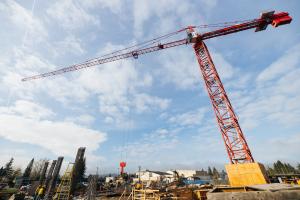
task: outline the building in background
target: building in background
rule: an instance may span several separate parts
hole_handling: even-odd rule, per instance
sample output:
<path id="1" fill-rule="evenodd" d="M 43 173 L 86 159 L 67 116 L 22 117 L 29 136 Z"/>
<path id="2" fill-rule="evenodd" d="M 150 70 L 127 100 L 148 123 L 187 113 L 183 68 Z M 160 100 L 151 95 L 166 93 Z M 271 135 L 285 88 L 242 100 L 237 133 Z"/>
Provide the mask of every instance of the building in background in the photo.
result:
<path id="1" fill-rule="evenodd" d="M 164 172 L 158 171 L 145 170 L 145 171 L 136 172 L 136 176 L 137 178 L 133 180 L 136 181 L 141 180 L 143 182 L 155 181 L 171 182 L 173 179 L 173 173 Z"/>

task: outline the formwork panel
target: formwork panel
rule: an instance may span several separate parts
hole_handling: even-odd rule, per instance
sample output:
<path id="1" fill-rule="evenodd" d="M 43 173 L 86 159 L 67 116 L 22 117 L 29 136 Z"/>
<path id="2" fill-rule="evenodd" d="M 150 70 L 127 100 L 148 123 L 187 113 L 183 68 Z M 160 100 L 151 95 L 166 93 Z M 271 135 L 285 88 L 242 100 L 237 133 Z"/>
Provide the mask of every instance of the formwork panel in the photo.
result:
<path id="1" fill-rule="evenodd" d="M 226 170 L 228 175 L 229 182 L 231 186 L 244 186 L 251 185 L 264 184 L 268 183 L 268 179 L 266 175 L 266 171 L 263 164 L 259 163 L 255 162 L 256 163 L 251 163 L 233 164 L 229 164 L 225 165 Z"/>

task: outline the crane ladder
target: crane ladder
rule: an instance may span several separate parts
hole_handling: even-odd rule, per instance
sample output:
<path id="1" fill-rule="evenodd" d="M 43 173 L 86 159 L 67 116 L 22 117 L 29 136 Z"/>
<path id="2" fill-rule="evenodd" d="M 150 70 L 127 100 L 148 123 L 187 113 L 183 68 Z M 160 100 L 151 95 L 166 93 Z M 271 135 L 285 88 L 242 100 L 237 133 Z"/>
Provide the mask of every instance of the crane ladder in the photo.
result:
<path id="1" fill-rule="evenodd" d="M 73 163 L 69 163 L 67 168 L 62 178 L 56 193 L 57 199 L 58 200 L 69 200 L 70 193 L 72 181 L 72 177 L 74 165 Z"/>

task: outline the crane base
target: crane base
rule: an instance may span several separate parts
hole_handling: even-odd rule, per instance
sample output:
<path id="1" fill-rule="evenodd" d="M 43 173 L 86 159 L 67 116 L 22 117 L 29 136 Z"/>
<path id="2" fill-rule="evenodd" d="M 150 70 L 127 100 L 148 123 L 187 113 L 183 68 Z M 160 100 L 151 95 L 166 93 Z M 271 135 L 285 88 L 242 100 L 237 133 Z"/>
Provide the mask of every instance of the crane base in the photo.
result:
<path id="1" fill-rule="evenodd" d="M 260 163 L 255 162 L 253 163 L 233 164 L 229 164 L 225 165 L 226 170 L 228 175 L 229 182 L 231 186 L 245 186 L 249 185 L 266 184 L 269 182 L 264 165 Z"/>

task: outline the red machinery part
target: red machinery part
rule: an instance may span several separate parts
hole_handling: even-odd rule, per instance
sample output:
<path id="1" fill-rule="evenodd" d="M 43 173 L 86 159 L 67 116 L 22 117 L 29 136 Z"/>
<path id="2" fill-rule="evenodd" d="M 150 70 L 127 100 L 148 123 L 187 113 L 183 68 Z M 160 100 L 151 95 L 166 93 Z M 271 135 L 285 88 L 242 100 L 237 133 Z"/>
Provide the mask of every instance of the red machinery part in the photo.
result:
<path id="1" fill-rule="evenodd" d="M 124 161 L 120 162 L 120 174 L 123 174 L 124 173 L 124 169 L 126 166 L 126 162 L 122 162 Z"/>
<path id="2" fill-rule="evenodd" d="M 271 23 L 273 27 L 277 27 L 283 25 L 291 23 L 292 19 L 289 15 L 289 13 L 285 12 L 280 12 L 282 13 L 278 13 L 273 15 L 273 19 L 272 23 Z"/>

